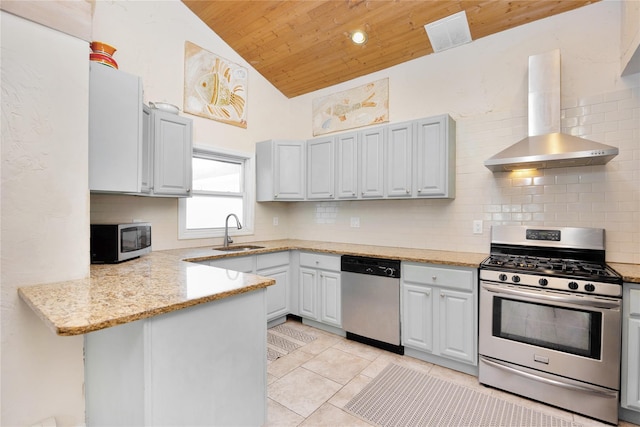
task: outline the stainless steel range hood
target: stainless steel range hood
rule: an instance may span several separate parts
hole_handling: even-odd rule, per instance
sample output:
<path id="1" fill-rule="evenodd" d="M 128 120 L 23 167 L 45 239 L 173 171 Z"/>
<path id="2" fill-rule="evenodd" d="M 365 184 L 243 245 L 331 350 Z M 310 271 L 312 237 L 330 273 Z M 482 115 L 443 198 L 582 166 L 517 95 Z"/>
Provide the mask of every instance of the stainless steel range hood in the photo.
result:
<path id="1" fill-rule="evenodd" d="M 605 164 L 618 154 L 618 148 L 578 137 L 561 133 L 560 110 L 560 50 L 555 50 L 550 52 L 529 57 L 528 132 L 529 136 L 493 156 L 484 163 L 487 168 L 495 172 L 529 169 L 595 165 Z"/>

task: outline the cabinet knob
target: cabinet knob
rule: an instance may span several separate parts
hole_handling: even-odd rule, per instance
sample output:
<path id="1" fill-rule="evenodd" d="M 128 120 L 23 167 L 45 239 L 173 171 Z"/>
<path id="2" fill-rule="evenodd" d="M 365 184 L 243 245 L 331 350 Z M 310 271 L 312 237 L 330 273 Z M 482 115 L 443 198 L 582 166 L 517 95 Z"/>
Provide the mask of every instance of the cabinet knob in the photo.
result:
<path id="1" fill-rule="evenodd" d="M 356 196 L 356 193 L 354 192 L 351 194 L 354 196 Z"/>
<path id="2" fill-rule="evenodd" d="M 421 189 L 418 189 L 417 192 L 420 193 L 421 193 Z"/>
<path id="3" fill-rule="evenodd" d="M 432 278 L 433 281 L 436 281 L 437 280 L 437 276 L 435 275 L 433 275 Z"/>
<path id="4" fill-rule="evenodd" d="M 445 295 L 441 293 L 440 296 L 440 298 L 444 298 L 445 296 Z"/>
<path id="5" fill-rule="evenodd" d="M 185 191 L 188 193 L 192 192 L 191 191 L 191 189 L 189 188 Z"/>
<path id="6" fill-rule="evenodd" d="M 406 193 L 409 194 L 410 192 L 409 188 L 408 190 L 407 188 Z"/>
<path id="7" fill-rule="evenodd" d="M 278 196 L 277 192 L 275 195 L 274 193 L 274 198 L 277 198 Z"/>

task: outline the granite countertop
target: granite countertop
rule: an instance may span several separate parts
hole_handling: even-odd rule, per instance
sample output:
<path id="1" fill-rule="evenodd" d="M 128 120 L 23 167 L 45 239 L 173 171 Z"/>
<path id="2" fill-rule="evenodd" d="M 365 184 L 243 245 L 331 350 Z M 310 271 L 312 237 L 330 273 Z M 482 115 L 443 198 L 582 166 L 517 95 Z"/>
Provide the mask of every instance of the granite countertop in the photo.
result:
<path id="1" fill-rule="evenodd" d="M 92 265 L 89 278 L 55 283 L 18 288 L 19 295 L 55 333 L 62 336 L 78 335 L 178 310 L 273 285 L 275 280 L 250 274 L 240 273 L 183 261 L 176 257 L 159 251 L 140 258 L 115 265 Z"/>
<path id="2" fill-rule="evenodd" d="M 353 255 L 377 257 L 396 260 L 440 264 L 476 268 L 489 254 L 421 249 L 342 243 L 285 239 L 283 240 L 261 241 L 246 243 L 239 243 L 231 246 L 253 245 L 264 247 L 245 252 L 235 252 L 225 253 L 214 250 L 210 247 L 190 248 L 166 250 L 162 253 L 170 254 L 184 260 L 193 261 L 265 253 L 290 250 L 297 250 L 319 252 L 342 255 Z"/>
<path id="3" fill-rule="evenodd" d="M 489 254 L 325 242 L 286 239 L 246 243 L 263 248 L 236 252 L 221 252 L 208 247 L 202 247 L 156 251 L 137 259 L 114 265 L 91 265 L 90 278 L 18 288 L 19 295 L 55 333 L 63 336 L 78 335 L 178 310 L 273 285 L 275 281 L 269 278 L 217 268 L 189 262 L 291 250 L 295 250 L 378 257 L 397 260 L 476 268 Z M 622 275 L 625 282 L 640 283 L 640 265 L 613 263 L 609 265 Z"/>

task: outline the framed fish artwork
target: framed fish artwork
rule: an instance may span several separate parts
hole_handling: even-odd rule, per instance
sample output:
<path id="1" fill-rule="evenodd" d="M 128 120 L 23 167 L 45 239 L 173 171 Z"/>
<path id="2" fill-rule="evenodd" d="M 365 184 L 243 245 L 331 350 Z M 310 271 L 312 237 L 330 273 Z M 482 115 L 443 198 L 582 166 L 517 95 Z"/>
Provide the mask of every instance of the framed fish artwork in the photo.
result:
<path id="1" fill-rule="evenodd" d="M 314 99 L 312 105 L 312 119 L 313 135 L 316 136 L 343 130 L 356 128 L 390 121 L 388 108 L 389 100 L 389 79 L 385 78 L 356 88 Z"/>
<path id="2" fill-rule="evenodd" d="M 184 94 L 184 112 L 222 122 L 247 129 L 247 87 L 248 73 L 246 68 L 229 61 L 186 40 L 185 45 Z"/>

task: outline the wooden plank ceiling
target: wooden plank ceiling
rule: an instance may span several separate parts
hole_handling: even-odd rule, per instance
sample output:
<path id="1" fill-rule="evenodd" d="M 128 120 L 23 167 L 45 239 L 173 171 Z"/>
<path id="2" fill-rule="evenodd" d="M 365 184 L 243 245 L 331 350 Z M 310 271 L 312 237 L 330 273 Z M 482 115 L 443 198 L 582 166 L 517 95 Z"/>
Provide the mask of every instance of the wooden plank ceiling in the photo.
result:
<path id="1" fill-rule="evenodd" d="M 433 53 L 424 25 L 464 10 L 469 22 L 470 32 L 473 40 L 599 1 L 595 0 L 518 0 L 514 1 L 494 0 L 469 1 L 465 0 L 424 0 L 420 1 L 386 0 L 290 0 L 282 1 L 260 0 L 182 0 L 190 9 L 242 57 L 287 97 L 295 97 Z M 360 47 L 350 41 L 351 31 L 363 28 L 368 34 L 368 42 Z"/>

